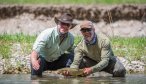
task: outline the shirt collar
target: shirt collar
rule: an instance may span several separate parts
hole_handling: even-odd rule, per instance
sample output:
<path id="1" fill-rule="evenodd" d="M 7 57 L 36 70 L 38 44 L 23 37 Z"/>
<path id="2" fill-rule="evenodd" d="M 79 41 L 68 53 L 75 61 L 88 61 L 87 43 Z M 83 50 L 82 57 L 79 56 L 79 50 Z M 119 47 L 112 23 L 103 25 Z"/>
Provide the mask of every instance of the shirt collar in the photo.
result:
<path id="1" fill-rule="evenodd" d="M 63 35 L 63 34 L 60 33 L 58 28 L 57 25 L 54 29 L 55 31 L 55 36 L 60 37 L 58 36 Z M 67 33 L 65 34 L 64 34 L 67 38 L 68 34 L 69 33 Z"/>

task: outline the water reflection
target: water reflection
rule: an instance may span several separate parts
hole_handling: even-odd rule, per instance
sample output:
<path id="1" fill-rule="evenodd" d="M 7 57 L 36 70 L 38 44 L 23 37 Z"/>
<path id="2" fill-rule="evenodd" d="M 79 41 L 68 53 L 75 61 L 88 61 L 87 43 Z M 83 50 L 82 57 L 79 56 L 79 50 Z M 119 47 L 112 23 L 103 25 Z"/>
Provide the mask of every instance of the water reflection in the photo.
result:
<path id="1" fill-rule="evenodd" d="M 40 78 L 35 80 L 31 80 L 30 77 L 30 75 L 26 75 L 22 74 L 20 75 L 16 74 L 18 75 L 14 75 L 10 74 L 12 75 L 0 75 L 0 84 L 145 84 L 146 82 L 146 75 L 144 74 L 132 74 L 126 75 L 126 77 L 125 78 L 117 77 L 97 77 L 87 78 L 83 77 L 75 78 L 56 78 L 48 77 Z"/>
<path id="2" fill-rule="evenodd" d="M 96 83 L 101 84 L 115 84 L 120 83 L 124 84 L 125 82 L 125 78 L 115 78 L 109 77 L 111 78 L 102 77 L 104 78 L 73 78 L 59 79 L 53 80 L 41 81 L 43 80 L 39 81 L 39 83 L 37 84 L 53 84 L 51 83 L 56 84 L 98 84 Z"/>

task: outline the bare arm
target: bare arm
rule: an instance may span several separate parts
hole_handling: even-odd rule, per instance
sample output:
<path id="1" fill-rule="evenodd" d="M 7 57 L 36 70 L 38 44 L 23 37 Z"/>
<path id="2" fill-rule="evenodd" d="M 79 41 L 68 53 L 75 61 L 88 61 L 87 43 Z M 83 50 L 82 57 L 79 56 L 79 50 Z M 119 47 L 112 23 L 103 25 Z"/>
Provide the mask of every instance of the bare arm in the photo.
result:
<path id="1" fill-rule="evenodd" d="M 38 70 L 40 67 L 40 59 L 38 59 L 38 53 L 36 51 L 32 51 L 30 58 L 31 60 L 32 67 L 36 70 Z"/>

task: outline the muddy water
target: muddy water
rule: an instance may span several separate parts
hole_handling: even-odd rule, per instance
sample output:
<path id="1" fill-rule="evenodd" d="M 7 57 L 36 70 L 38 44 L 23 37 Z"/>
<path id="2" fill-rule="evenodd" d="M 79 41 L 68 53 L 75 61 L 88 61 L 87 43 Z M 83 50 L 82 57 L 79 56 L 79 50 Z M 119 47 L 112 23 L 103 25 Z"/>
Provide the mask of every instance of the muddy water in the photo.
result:
<path id="1" fill-rule="evenodd" d="M 30 75 L 19 74 L 15 75 L 10 74 L 8 75 L 0 75 L 0 84 L 146 84 L 146 74 L 127 74 L 125 78 L 115 77 L 102 77 L 86 78 L 82 77 L 76 78 L 60 78 L 46 77 L 34 80 L 32 80 L 30 79 Z"/>

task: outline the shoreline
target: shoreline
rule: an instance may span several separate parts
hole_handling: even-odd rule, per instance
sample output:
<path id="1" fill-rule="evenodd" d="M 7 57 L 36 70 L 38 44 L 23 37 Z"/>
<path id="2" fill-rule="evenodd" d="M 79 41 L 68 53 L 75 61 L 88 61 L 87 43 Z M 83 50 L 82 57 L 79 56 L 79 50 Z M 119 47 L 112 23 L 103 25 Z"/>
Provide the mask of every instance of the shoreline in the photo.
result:
<path id="1" fill-rule="evenodd" d="M 22 48 L 21 44 L 17 43 L 15 43 L 14 45 L 13 43 L 13 48 L 11 48 L 12 53 L 13 53 L 11 57 L 8 59 L 3 59 L 0 57 L 1 62 L 0 63 L 0 74 L 30 74 L 30 55 L 23 52 L 22 53 Z M 138 60 L 128 61 L 129 60 L 124 57 L 119 57 L 118 55 L 119 60 L 122 62 L 126 69 L 127 73 L 146 73 L 146 62 L 141 60 L 142 61 Z M 144 59 L 146 58 L 141 58 Z"/>

